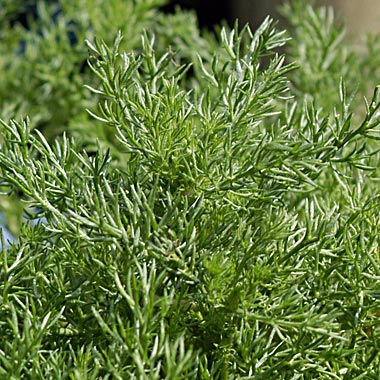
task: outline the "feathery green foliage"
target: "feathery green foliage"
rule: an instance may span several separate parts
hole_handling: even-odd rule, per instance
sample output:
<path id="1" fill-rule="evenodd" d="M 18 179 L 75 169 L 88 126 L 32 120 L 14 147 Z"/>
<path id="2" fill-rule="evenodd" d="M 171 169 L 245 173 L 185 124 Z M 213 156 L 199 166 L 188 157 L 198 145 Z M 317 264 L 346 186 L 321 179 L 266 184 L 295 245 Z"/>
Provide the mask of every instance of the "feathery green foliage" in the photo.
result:
<path id="1" fill-rule="evenodd" d="M 168 17 L 159 13 L 157 1 L 114 2 L 81 1 L 62 2 L 56 21 L 51 21 L 51 7 L 39 4 L 40 18 L 29 32 L 19 27 L 3 26 L 0 37 L 14 48 L 0 62 L 9 75 L 1 85 L 1 115 L 0 185 L 8 197 L 21 198 L 27 221 L 22 224 L 17 241 L 8 246 L 3 240 L 0 258 L 0 379 L 374 379 L 379 377 L 379 288 L 380 270 L 379 249 L 378 142 L 380 87 L 361 77 L 352 62 L 360 59 L 361 73 L 370 70 L 378 56 L 376 38 L 370 39 L 368 57 L 359 56 L 341 36 L 344 30 L 335 26 L 331 13 L 294 2 L 283 8 L 292 24 L 293 41 L 268 17 L 257 30 L 222 27 L 218 35 L 200 35 L 194 17 L 180 11 Z M 359 95 L 372 87 L 372 99 L 363 103 Z M 17 88 L 20 99 L 12 100 L 9 90 Z M 25 52 L 15 54 L 18 44 L 25 43 Z"/>

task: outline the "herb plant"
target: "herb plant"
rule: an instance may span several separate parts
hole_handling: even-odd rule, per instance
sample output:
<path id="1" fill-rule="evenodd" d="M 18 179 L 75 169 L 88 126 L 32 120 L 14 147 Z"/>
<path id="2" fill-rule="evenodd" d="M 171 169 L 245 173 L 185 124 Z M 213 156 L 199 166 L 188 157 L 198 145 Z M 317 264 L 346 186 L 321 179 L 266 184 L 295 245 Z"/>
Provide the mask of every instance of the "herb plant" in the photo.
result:
<path id="1" fill-rule="evenodd" d="M 0 186 L 24 218 L 16 242 L 7 245 L 3 238 L 0 260 L 0 379 L 374 379 L 380 377 L 379 344 L 379 238 L 378 153 L 380 90 L 374 79 L 360 75 L 375 68 L 380 46 L 371 36 L 367 56 L 357 53 L 344 39 L 330 12 L 295 1 L 282 8 L 290 21 L 289 34 L 280 30 L 268 17 L 256 32 L 247 27 L 222 28 L 215 34 L 200 34 L 195 19 L 179 10 L 172 16 L 161 15 L 156 1 L 107 2 L 63 1 L 57 18 L 52 22 L 48 8 L 39 3 L 41 18 L 30 32 L 9 26 L 1 29 L 0 38 L 13 46 L 25 43 L 25 51 L 6 55 L 0 64 L 12 74 L 3 85 L 0 163 Z M 7 89 L 20 87 L 17 66 L 31 81 L 26 83 L 25 102 L 6 97 Z M 27 65 L 34 43 L 53 48 L 43 52 L 51 57 L 43 63 L 39 53 Z M 130 6 L 130 12 L 122 16 L 123 6 Z M 46 63 L 52 59 L 57 66 L 54 70 Z M 134 27 L 123 31 L 129 19 Z M 87 54 L 79 41 L 86 39 Z M 361 98 L 373 88 L 368 101 Z"/>

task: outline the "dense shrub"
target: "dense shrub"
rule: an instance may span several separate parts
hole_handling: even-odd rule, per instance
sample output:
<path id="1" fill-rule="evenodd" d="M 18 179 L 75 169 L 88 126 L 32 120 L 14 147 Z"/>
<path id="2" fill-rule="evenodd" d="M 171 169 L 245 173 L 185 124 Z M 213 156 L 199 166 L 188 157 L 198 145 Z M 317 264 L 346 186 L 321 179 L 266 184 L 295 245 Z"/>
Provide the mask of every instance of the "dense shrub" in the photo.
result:
<path id="1" fill-rule="evenodd" d="M 214 34 L 200 34 L 192 13 L 160 14 L 158 1 L 70 1 L 37 4 L 38 18 L 29 20 L 29 29 L 7 21 L 22 8 L 9 0 L 0 14 L 0 66 L 4 76 L 0 84 L 1 140 L 0 185 L 5 193 L 2 209 L 20 217 L 7 220 L 19 239 L 7 247 L 3 240 L 0 261 L 0 379 L 374 379 L 379 377 L 379 258 L 378 135 L 380 97 L 376 79 L 380 48 L 377 37 L 368 38 L 368 52 L 356 51 L 344 38 L 344 27 L 337 26 L 330 10 L 313 8 L 297 0 L 282 8 L 289 21 L 289 35 L 267 18 L 256 32 L 247 27 L 221 28 Z M 361 100 L 371 91 L 370 101 Z"/>

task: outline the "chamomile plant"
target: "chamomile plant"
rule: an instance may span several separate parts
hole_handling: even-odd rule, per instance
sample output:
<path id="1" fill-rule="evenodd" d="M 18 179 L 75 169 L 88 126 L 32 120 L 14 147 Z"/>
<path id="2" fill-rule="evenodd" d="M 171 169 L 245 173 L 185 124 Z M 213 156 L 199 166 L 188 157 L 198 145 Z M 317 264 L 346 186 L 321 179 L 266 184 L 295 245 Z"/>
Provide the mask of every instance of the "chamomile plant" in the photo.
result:
<path id="1" fill-rule="evenodd" d="M 17 241 L 8 246 L 3 238 L 0 260 L 0 378 L 9 379 L 347 379 L 379 378 L 379 249 L 378 142 L 380 87 L 361 76 L 352 59 L 342 60 L 345 51 L 360 61 L 364 73 L 378 60 L 376 38 L 370 39 L 367 58 L 351 49 L 329 11 L 292 1 L 284 10 L 291 22 L 287 33 L 268 17 L 256 31 L 241 25 L 220 28 L 213 34 L 201 34 L 194 17 L 179 10 L 168 18 L 160 13 L 158 1 L 139 0 L 128 5 L 131 11 L 123 16 L 124 2 L 101 2 L 104 12 L 95 10 L 96 2 L 71 1 L 74 13 L 63 2 L 53 26 L 48 22 L 35 34 L 18 29 L 20 41 L 44 41 L 61 35 L 71 65 L 61 65 L 53 43 L 47 52 L 62 70 L 72 70 L 68 77 L 58 70 L 50 74 L 47 62 L 33 63 L 34 73 L 15 56 L 25 78 L 30 74 L 46 93 L 36 94 L 37 107 L 3 98 L 4 112 L 1 123 L 0 188 L 25 218 L 38 221 L 20 223 Z M 54 84 L 70 111 L 52 105 Z M 16 32 L 10 27 L 0 35 L 3 39 Z M 72 31 L 77 29 L 78 42 L 72 46 Z M 366 100 L 360 96 L 372 87 L 371 96 Z M 17 84 L 17 77 L 6 79 Z M 135 27 L 127 27 L 129 18 Z"/>

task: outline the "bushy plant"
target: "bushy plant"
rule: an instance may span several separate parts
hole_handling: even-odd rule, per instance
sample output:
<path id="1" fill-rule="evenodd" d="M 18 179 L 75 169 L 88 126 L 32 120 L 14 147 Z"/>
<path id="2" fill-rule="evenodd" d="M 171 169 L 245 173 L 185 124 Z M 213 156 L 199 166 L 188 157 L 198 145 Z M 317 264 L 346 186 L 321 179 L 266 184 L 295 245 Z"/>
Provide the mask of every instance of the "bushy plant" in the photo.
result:
<path id="1" fill-rule="evenodd" d="M 0 298 L 0 379 L 372 379 L 379 378 L 379 254 L 378 139 L 380 88 L 359 74 L 374 69 L 379 50 L 375 37 L 370 39 L 367 57 L 347 45 L 329 12 L 293 1 L 283 9 L 289 17 L 292 39 L 268 17 L 257 30 L 222 27 L 217 35 L 199 33 L 194 17 L 180 12 L 167 17 L 159 13 L 157 1 L 142 0 L 134 2 L 69 1 L 61 4 L 55 20 L 40 2 L 41 18 L 29 32 L 9 25 L 0 30 L 0 37 L 14 47 L 2 60 L 2 67 L 10 73 L 0 92 L 19 87 L 20 103 L 2 94 L 0 186 L 22 204 L 26 219 L 13 245 L 2 241 Z M 371 86 L 373 94 L 368 102 L 360 98 Z M 88 63 L 81 43 L 86 38 Z M 22 93 L 20 78 L 27 79 Z"/>

